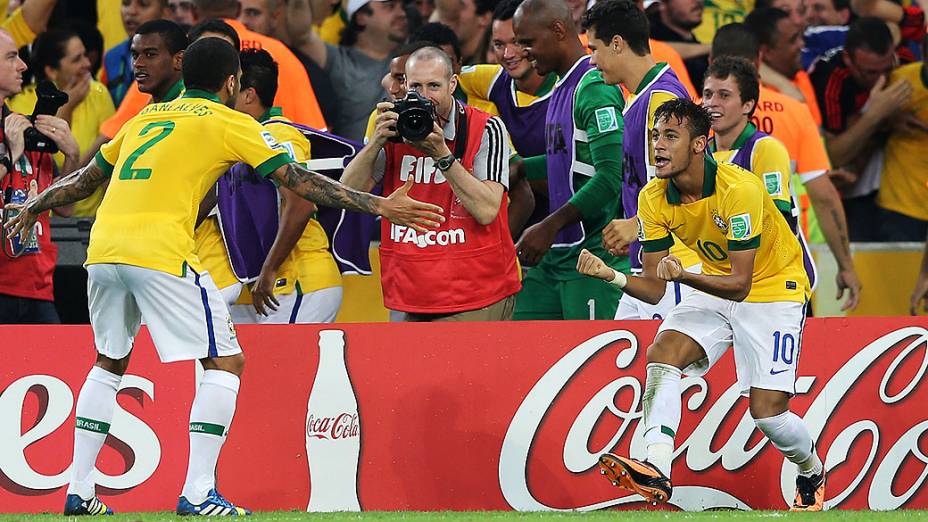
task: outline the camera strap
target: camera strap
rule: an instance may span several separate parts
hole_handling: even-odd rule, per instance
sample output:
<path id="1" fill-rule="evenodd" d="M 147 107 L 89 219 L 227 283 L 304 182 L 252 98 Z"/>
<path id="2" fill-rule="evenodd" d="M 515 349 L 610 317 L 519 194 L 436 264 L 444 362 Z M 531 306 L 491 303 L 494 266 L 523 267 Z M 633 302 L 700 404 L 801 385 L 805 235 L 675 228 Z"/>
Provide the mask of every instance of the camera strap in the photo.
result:
<path id="1" fill-rule="evenodd" d="M 454 155 L 458 160 L 458 161 L 463 163 L 464 154 L 465 154 L 468 136 L 468 123 L 467 112 L 463 105 L 456 101 L 455 100 L 455 105 L 457 112 L 457 117 L 454 144 Z"/>

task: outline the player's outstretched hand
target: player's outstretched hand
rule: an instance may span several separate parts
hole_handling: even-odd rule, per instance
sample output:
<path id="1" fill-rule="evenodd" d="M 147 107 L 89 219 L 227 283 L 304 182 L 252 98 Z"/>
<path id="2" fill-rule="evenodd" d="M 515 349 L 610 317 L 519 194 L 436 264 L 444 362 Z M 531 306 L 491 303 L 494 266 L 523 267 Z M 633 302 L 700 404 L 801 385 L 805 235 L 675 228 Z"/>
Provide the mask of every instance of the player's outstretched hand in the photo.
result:
<path id="1" fill-rule="evenodd" d="M 263 270 L 253 285 L 251 290 L 253 301 L 253 305 L 257 313 L 263 316 L 268 316 L 270 312 L 267 310 L 276 311 L 280 304 L 273 292 L 276 281 L 276 274 L 270 273 L 265 273 Z"/>
<path id="2" fill-rule="evenodd" d="M 667 255 L 659 261 L 657 268 L 657 276 L 661 279 L 668 282 L 678 280 L 681 276 L 684 270 L 680 261 L 675 255 Z"/>
<path id="3" fill-rule="evenodd" d="M 910 300 L 910 315 L 917 315 L 922 311 L 928 312 L 928 273 L 922 272 L 919 275 Z M 921 308 L 923 304 L 925 308 Z"/>
<path id="4" fill-rule="evenodd" d="M 581 274 L 608 281 L 612 280 L 615 275 L 613 269 L 605 264 L 605 262 L 597 256 L 586 249 L 582 249 L 577 264 L 577 269 Z"/>
<path id="5" fill-rule="evenodd" d="M 848 298 L 841 308 L 842 311 L 853 310 L 857 307 L 860 299 L 860 293 L 862 285 L 854 269 L 840 270 L 836 276 L 837 292 L 836 299 L 842 299 L 847 289 L 848 293 Z"/>
<path id="6" fill-rule="evenodd" d="M 408 226 L 421 233 L 426 232 L 427 228 L 436 228 L 445 221 L 442 208 L 435 205 L 418 201 L 409 197 L 408 193 L 413 186 L 414 180 L 410 177 L 405 184 L 382 201 L 379 214 L 394 224 Z"/>
<path id="7" fill-rule="evenodd" d="M 37 196 L 37 181 L 32 179 L 28 193 L 27 201 L 21 204 L 7 203 L 2 211 L 8 215 L 12 211 L 18 211 L 18 214 L 6 221 L 5 226 L 6 236 L 8 239 L 16 236 L 23 232 L 32 230 L 39 215 L 28 210 L 30 204 Z"/>
<path id="8" fill-rule="evenodd" d="M 629 245 L 637 239 L 638 227 L 637 218 L 632 218 L 628 219 L 615 219 L 608 223 L 602 230 L 602 239 L 604 248 L 613 255 L 627 255 Z"/>

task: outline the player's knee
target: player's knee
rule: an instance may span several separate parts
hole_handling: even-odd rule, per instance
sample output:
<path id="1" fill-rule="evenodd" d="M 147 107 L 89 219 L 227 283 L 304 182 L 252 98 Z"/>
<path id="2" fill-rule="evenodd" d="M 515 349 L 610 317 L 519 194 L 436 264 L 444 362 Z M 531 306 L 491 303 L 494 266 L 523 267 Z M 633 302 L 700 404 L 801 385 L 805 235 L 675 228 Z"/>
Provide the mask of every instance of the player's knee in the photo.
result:
<path id="1" fill-rule="evenodd" d="M 245 363 L 244 353 L 240 353 L 235 355 L 202 359 L 201 361 L 205 370 L 220 370 L 228 372 L 240 377 L 244 371 Z"/>
<path id="2" fill-rule="evenodd" d="M 647 348 L 646 358 L 648 363 L 658 363 L 673 366 L 682 370 L 687 365 L 682 356 L 677 349 L 671 345 L 656 341 Z"/>
<path id="3" fill-rule="evenodd" d="M 96 360 L 95 365 L 109 372 L 120 376 L 124 375 L 127 370 L 129 362 L 129 355 L 122 359 L 112 359 L 101 354 L 98 354 Z"/>
<path id="4" fill-rule="evenodd" d="M 766 390 L 752 389 L 750 393 L 749 410 L 753 419 L 762 419 L 776 416 L 781 414 L 788 410 L 789 396 L 784 392 Z"/>

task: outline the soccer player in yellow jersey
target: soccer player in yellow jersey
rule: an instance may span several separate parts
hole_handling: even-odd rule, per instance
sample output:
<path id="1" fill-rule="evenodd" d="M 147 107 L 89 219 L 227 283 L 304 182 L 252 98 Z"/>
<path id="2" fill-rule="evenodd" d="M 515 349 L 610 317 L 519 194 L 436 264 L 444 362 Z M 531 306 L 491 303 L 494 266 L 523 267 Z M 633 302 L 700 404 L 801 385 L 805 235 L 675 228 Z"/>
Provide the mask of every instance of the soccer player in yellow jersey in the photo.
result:
<path id="1" fill-rule="evenodd" d="M 276 139 L 251 117 L 230 108 L 239 92 L 239 52 L 220 38 L 205 38 L 194 43 L 184 52 L 183 77 L 187 90 L 184 96 L 171 102 L 151 104 L 123 126 L 115 138 L 104 146 L 90 164 L 64 177 L 17 209 L 22 212 L 7 223 L 10 237 L 33 226 L 39 213 L 84 198 L 105 181 L 110 181 L 91 233 L 87 259 L 89 307 L 98 355 L 77 400 L 74 454 L 65 514 L 101 514 L 112 511 L 96 497 L 93 470 L 112 420 L 117 390 L 128 366 L 134 339 L 144 318 L 162 362 L 199 359 L 205 370 L 190 412 L 190 456 L 185 484 L 176 510 L 180 514 L 230 515 L 247 513 L 224 499 L 215 489 L 216 462 L 233 416 L 244 360 L 226 307 L 208 273 L 204 272 L 194 252 L 193 228 L 200 202 L 222 173 L 240 161 L 312 202 L 380 215 L 422 231 L 442 220 L 440 208 L 413 200 L 407 196 L 411 183 L 386 199 L 358 192 L 304 168 L 278 149 Z"/>
<path id="2" fill-rule="evenodd" d="M 265 261 L 261 273 L 250 289 L 250 299 L 255 307 L 246 307 L 250 313 L 250 322 L 267 324 L 320 323 L 334 321 L 342 301 L 341 274 L 329 249 L 328 239 L 321 225 L 314 217 L 317 207 L 287 188 L 278 187 L 282 207 L 278 233 Z M 262 50 L 247 50 L 242 52 L 242 90 L 237 98 L 235 109 L 257 119 L 294 161 L 304 164 L 310 159 L 310 143 L 306 137 L 284 117 L 280 108 L 273 105 L 277 84 L 277 66 L 270 54 Z"/>
<path id="3" fill-rule="evenodd" d="M 656 126 L 652 134 L 657 178 L 646 185 L 639 195 L 640 240 L 643 246 L 644 276 L 627 278 L 588 252 L 582 252 L 577 265 L 580 272 L 609 282 L 640 299 L 656 304 L 663 297 L 667 281 L 678 281 L 695 289 L 665 318 L 652 345 L 647 349 L 647 392 L 643 399 L 643 419 L 647 458 L 640 460 L 608 454 L 600 456 L 601 471 L 616 485 L 640 494 L 651 502 L 666 502 L 672 494 L 670 475 L 674 440 L 681 418 L 681 375 L 704 375 L 733 344 L 738 386 L 742 394 L 749 397 L 751 414 L 758 428 L 799 470 L 793 510 L 822 510 L 826 474 L 804 422 L 788 409 L 789 398 L 795 393 L 795 379 L 809 288 L 798 243 L 758 177 L 732 164 L 716 162 L 706 151 L 711 120 L 707 111 L 689 100 L 677 99 L 664 103 L 655 114 Z M 668 250 L 673 243 L 672 233 L 687 246 L 698 252 L 703 264 L 702 274 L 688 273 Z"/>

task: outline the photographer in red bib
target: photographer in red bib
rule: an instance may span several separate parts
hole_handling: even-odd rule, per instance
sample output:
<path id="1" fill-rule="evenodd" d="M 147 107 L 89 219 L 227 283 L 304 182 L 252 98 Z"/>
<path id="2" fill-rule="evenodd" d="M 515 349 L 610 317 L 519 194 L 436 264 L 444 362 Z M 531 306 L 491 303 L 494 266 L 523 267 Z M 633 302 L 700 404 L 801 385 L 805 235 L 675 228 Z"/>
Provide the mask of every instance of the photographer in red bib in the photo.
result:
<path id="1" fill-rule="evenodd" d="M 30 196 L 47 188 L 58 174 L 53 156 L 59 149 L 65 156 L 63 170 L 68 173 L 77 167 L 79 158 L 78 147 L 67 122 L 52 115 L 68 98 L 50 84 L 43 84 L 38 90 L 39 114 L 34 119 L 12 111 L 3 103 L 0 124 L 0 193 L 3 198 L 3 222 L 11 219 L 17 212 L 5 205 L 23 203 Z M 60 322 L 54 303 L 53 276 L 57 259 L 57 248 L 51 241 L 49 212 L 42 213 L 31 229 L 11 238 L 3 238 L 3 252 L 0 256 L 0 324 L 47 324 Z M 5 101 L 22 90 L 22 75 L 28 67 L 19 57 L 12 37 L 6 31 L 0 31 L 0 97 Z M 70 214 L 72 204 L 55 210 L 61 215 Z"/>
<path id="2" fill-rule="evenodd" d="M 354 188 L 369 191 L 382 180 L 384 195 L 391 194 L 410 179 L 415 180 L 409 196 L 443 207 L 446 220 L 440 227 L 422 234 L 384 219 L 381 226 L 381 260 L 384 303 L 387 308 L 406 313 L 406 321 L 484 321 L 511 319 L 515 295 L 521 287 L 520 274 L 513 243 L 508 228 L 508 161 L 510 153 L 506 128 L 500 119 L 456 101 L 453 96 L 457 83 L 450 58 L 437 47 L 426 47 L 413 52 L 406 64 L 406 82 L 409 92 L 403 100 L 379 103 L 376 129 L 368 144 L 346 168 L 341 182 Z"/>

